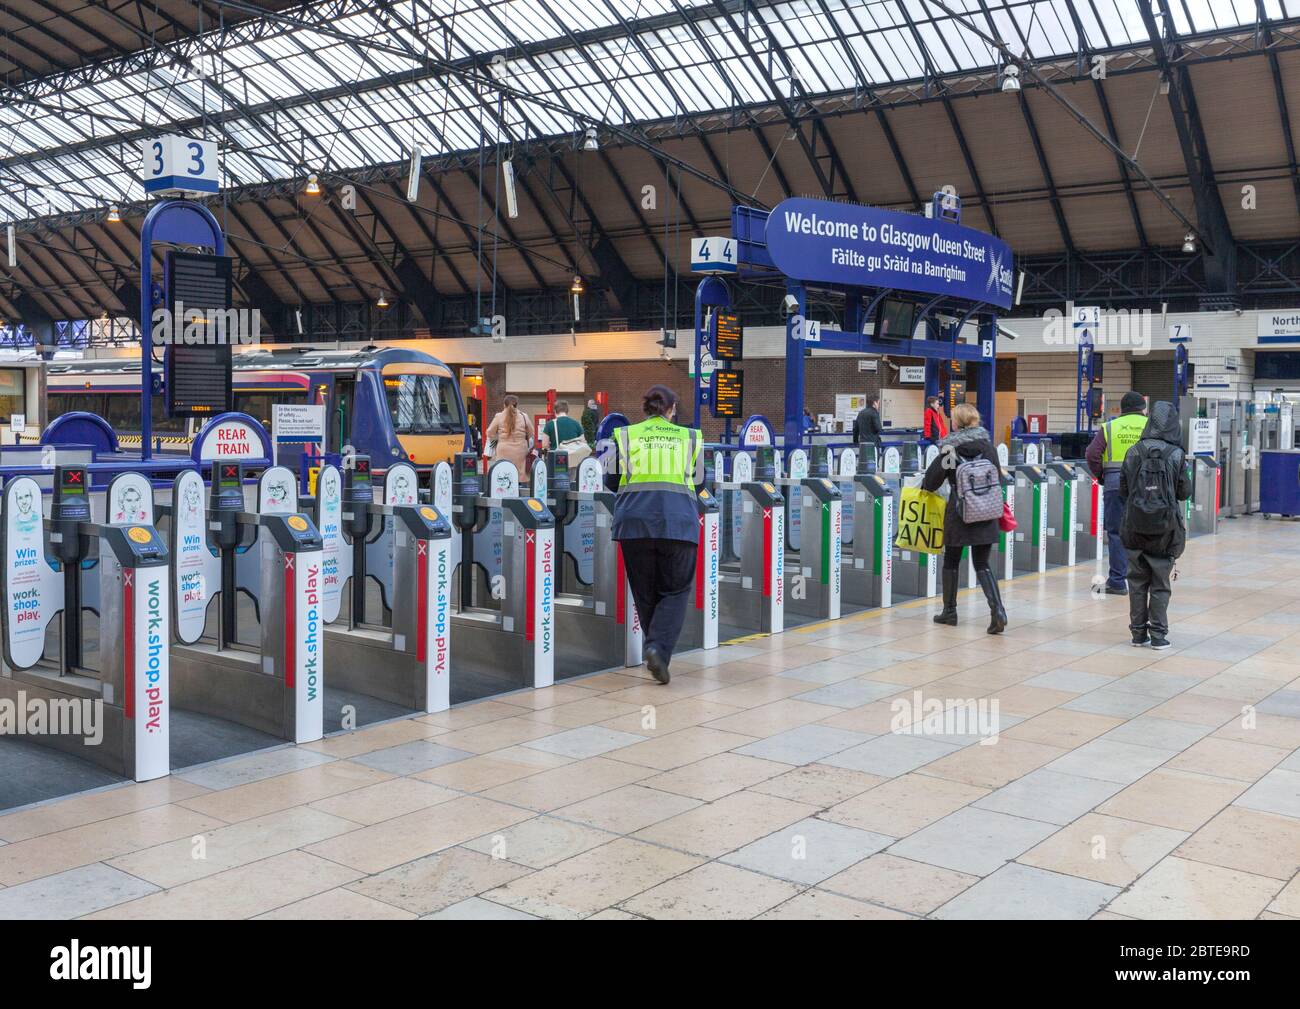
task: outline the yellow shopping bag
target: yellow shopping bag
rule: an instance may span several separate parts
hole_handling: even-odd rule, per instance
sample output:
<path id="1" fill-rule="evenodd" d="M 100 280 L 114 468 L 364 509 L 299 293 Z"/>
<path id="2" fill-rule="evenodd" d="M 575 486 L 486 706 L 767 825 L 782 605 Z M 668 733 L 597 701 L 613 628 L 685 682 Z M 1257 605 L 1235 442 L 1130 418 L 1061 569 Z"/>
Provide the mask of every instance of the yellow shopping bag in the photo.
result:
<path id="1" fill-rule="evenodd" d="M 897 535 L 894 544 L 901 549 L 930 554 L 940 554 L 944 547 L 944 516 L 946 501 L 941 495 L 915 487 L 904 487 L 901 492 Z"/>

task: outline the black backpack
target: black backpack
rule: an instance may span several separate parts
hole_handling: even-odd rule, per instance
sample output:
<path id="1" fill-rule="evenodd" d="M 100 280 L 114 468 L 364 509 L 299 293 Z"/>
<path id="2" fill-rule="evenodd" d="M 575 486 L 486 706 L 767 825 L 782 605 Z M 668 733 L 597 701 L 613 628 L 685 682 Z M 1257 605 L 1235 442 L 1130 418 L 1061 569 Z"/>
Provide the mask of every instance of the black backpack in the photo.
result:
<path id="1" fill-rule="evenodd" d="M 1131 532 L 1144 536 L 1160 536 L 1175 528 L 1178 520 L 1178 509 L 1171 461 L 1160 447 L 1149 447 L 1141 443 L 1133 450 L 1141 453 L 1136 479 L 1130 482 L 1128 489 L 1126 524 Z"/>

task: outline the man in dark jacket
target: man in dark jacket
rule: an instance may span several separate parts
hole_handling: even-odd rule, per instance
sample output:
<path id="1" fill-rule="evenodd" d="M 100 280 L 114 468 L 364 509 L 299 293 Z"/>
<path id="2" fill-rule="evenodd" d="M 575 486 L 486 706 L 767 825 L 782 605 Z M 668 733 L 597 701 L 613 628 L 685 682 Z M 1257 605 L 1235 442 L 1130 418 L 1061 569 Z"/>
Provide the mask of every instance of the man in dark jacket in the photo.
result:
<path id="1" fill-rule="evenodd" d="M 878 450 L 881 439 L 883 428 L 879 412 L 880 401 L 879 397 L 872 397 L 865 408 L 860 411 L 853 423 L 853 441 L 860 444 L 865 443 L 870 443 Z"/>
<path id="2" fill-rule="evenodd" d="M 1120 534 L 1129 555 L 1128 579 L 1132 641 L 1136 647 L 1149 643 L 1153 649 L 1168 649 L 1168 608 L 1174 564 L 1185 548 L 1186 532 L 1181 504 L 1191 496 L 1192 487 L 1181 442 L 1181 429 L 1176 408 L 1169 402 L 1157 402 L 1153 408 L 1140 441 L 1126 454 L 1120 473 L 1119 494 L 1126 503 Z"/>
<path id="3" fill-rule="evenodd" d="M 1085 451 L 1085 458 L 1092 475 L 1105 485 L 1103 525 L 1108 537 L 1109 572 L 1105 590 L 1106 594 L 1127 594 L 1126 575 L 1129 563 L 1119 534 L 1124 502 L 1120 489 L 1119 474 L 1127 453 L 1139 440 L 1145 427 L 1146 398 L 1131 390 L 1123 395 L 1121 402 L 1121 415 L 1102 425 Z"/>

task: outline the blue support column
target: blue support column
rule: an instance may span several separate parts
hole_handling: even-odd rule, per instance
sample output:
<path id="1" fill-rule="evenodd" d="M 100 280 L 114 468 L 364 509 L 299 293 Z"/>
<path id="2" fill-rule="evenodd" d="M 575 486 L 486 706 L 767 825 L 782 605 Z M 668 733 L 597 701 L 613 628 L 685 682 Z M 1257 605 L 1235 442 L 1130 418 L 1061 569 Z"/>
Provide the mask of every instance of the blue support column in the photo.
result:
<path id="1" fill-rule="evenodd" d="M 788 280 L 786 286 L 787 292 L 799 300 L 797 313 L 788 317 L 786 324 L 786 372 L 784 418 L 784 439 L 787 452 L 800 444 L 802 439 L 802 417 L 804 405 L 805 363 L 804 353 L 805 342 L 802 338 L 807 306 L 807 292 L 805 287 L 796 281 Z M 800 328 L 796 339 L 796 326 Z"/>
<path id="2" fill-rule="evenodd" d="M 995 316 L 988 316 L 979 324 L 979 339 L 981 350 L 981 358 L 978 364 L 971 362 L 966 365 L 968 391 L 970 386 L 971 371 L 975 372 L 976 398 L 976 405 L 981 417 L 982 424 L 990 433 L 991 437 L 996 441 L 995 420 L 996 343 L 997 321 Z"/>

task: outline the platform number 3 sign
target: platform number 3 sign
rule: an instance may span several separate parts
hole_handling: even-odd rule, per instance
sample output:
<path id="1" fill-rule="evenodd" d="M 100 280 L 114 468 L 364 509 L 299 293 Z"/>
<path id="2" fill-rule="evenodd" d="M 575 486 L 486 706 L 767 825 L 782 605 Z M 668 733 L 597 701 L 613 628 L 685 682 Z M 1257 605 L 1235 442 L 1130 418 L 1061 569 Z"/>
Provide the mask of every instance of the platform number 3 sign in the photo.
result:
<path id="1" fill-rule="evenodd" d="M 164 196 L 200 195 L 216 193 L 219 188 L 217 146 L 215 142 L 174 135 L 149 138 L 142 142 L 142 184 L 148 194 Z"/>

